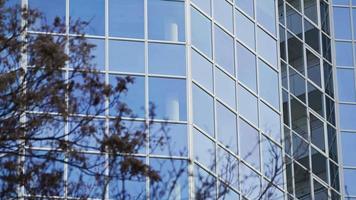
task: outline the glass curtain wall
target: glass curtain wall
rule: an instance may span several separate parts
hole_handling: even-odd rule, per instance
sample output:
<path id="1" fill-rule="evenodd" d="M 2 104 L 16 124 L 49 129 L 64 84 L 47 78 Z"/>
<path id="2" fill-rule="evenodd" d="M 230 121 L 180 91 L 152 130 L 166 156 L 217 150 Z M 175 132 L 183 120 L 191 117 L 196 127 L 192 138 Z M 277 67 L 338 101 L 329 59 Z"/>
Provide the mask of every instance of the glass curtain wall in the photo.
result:
<path id="1" fill-rule="evenodd" d="M 319 0 L 278 0 L 279 14 L 280 58 L 282 84 L 284 134 L 286 153 L 285 159 L 286 165 L 286 177 L 288 198 L 309 199 L 341 199 L 341 195 L 339 179 L 339 161 L 337 149 L 338 144 L 336 131 L 334 85 L 333 80 L 334 75 L 332 53 L 329 10 L 331 10 L 329 1 Z"/>
<path id="2" fill-rule="evenodd" d="M 345 1 L 337 0 L 333 0 L 333 7 L 334 30 L 335 40 L 335 59 L 337 74 L 337 89 L 339 112 L 339 122 L 341 142 L 343 171 L 343 193 L 346 199 L 356 199 L 356 189 L 355 185 L 356 171 L 356 157 L 351 153 L 355 151 L 356 137 L 356 127 L 354 123 L 356 106 L 355 73 L 355 43 L 356 37 L 355 33 L 356 29 L 355 22 L 356 24 L 356 1 L 343 0 Z"/>

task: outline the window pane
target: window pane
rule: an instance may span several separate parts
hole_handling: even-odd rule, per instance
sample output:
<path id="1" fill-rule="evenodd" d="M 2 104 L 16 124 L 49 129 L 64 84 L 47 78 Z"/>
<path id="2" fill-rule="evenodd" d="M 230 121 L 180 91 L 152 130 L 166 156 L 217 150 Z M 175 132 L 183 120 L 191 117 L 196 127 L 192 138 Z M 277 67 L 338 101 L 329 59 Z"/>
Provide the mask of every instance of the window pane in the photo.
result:
<path id="1" fill-rule="evenodd" d="M 331 99 L 329 97 L 325 96 L 326 113 L 326 117 L 329 122 L 334 125 L 335 125 L 335 102 Z"/>
<path id="2" fill-rule="evenodd" d="M 235 3 L 237 6 L 245 12 L 252 17 L 254 17 L 254 1 L 248 0 L 236 0 Z"/>
<path id="3" fill-rule="evenodd" d="M 232 33 L 233 33 L 233 10 L 231 4 L 224 0 L 213 0 L 214 4 L 214 16 L 217 22 L 223 26 L 225 28 Z"/>
<path id="4" fill-rule="evenodd" d="M 288 5 L 286 5 L 287 13 L 287 28 L 298 37 L 301 39 L 303 38 L 302 31 L 302 16 L 299 14 L 293 9 Z"/>
<path id="5" fill-rule="evenodd" d="M 253 49 L 255 49 L 255 27 L 253 22 L 240 12 L 236 11 L 235 17 L 236 23 L 236 34 L 239 39 L 247 45 Z"/>
<path id="6" fill-rule="evenodd" d="M 310 126 L 311 138 L 311 142 L 320 149 L 324 151 L 325 151 L 325 140 L 324 127 L 324 123 L 318 118 L 311 114 L 310 115 L 310 120 L 309 122 Z"/>
<path id="7" fill-rule="evenodd" d="M 257 169 L 260 169 L 260 150 L 259 144 L 260 146 L 259 134 L 257 130 L 248 124 L 244 121 L 240 119 L 239 122 L 239 133 L 240 151 L 241 158 L 245 160 L 250 164 Z"/>
<path id="8" fill-rule="evenodd" d="M 178 199 L 176 200 L 184 199 L 188 199 L 189 193 L 188 194 L 189 189 L 188 178 L 188 166 L 187 162 L 183 160 L 161 159 L 151 158 L 150 163 L 151 167 L 157 172 L 161 179 L 161 180 L 157 182 L 151 183 L 150 188 L 150 199 Z"/>
<path id="9" fill-rule="evenodd" d="M 144 77 L 134 76 L 132 77 L 134 82 L 131 84 L 127 84 L 127 92 L 120 95 L 120 99 L 118 96 L 114 96 L 110 97 L 110 104 L 114 105 L 110 108 L 110 115 L 114 115 L 115 116 L 119 114 L 119 107 L 121 103 L 124 103 L 132 110 L 133 114 L 137 116 L 137 117 L 144 118 L 144 113 L 145 115 L 144 109 L 145 105 L 144 102 L 145 97 L 144 93 Z M 121 76 L 109 75 L 109 81 L 112 87 L 116 87 L 119 82 L 125 77 Z M 120 100 L 119 102 L 117 99 L 118 97 Z"/>
<path id="10" fill-rule="evenodd" d="M 305 69 L 304 68 L 304 58 L 303 43 L 295 37 L 288 33 L 287 38 L 288 36 L 288 62 L 290 65 L 301 73 L 304 74 Z"/>
<path id="11" fill-rule="evenodd" d="M 238 73 L 237 71 L 238 79 L 245 84 L 251 89 L 256 92 L 257 91 L 256 76 L 256 57 L 254 54 L 244 47 L 239 43 L 237 43 L 237 67 Z"/>
<path id="12" fill-rule="evenodd" d="M 318 24 L 317 5 L 317 0 L 304 0 L 304 14 L 315 23 Z"/>
<path id="13" fill-rule="evenodd" d="M 320 178 L 326 182 L 328 181 L 327 170 L 327 160 L 325 156 L 318 151 L 313 148 L 310 148 L 313 150 L 311 150 L 312 168 L 312 172 Z"/>
<path id="14" fill-rule="evenodd" d="M 260 127 L 264 133 L 272 137 L 275 141 L 279 142 L 281 141 L 280 118 L 279 114 L 274 111 L 264 103 L 260 102 Z"/>
<path id="15" fill-rule="evenodd" d="M 210 57 L 212 56 L 212 46 L 211 25 L 211 21 L 194 8 L 191 8 L 191 36 L 192 44 L 205 54 Z"/>
<path id="16" fill-rule="evenodd" d="M 184 3 L 183 1 L 178 1 L 170 0 L 172 1 L 160 0 L 148 0 L 148 35 L 149 39 L 163 40 L 176 41 L 174 42 L 181 41 L 185 41 L 185 40 Z"/>
<path id="17" fill-rule="evenodd" d="M 221 104 L 217 102 L 217 106 L 216 110 L 217 114 L 217 132 L 218 140 L 222 143 L 228 148 L 232 151 L 237 154 L 238 150 L 237 149 L 237 120 L 236 115 L 227 108 Z"/>
<path id="18" fill-rule="evenodd" d="M 214 134 L 214 105 L 213 98 L 208 94 L 198 87 L 198 86 L 194 85 L 193 88 L 193 122 L 203 130 L 209 134 L 213 136 Z"/>
<path id="19" fill-rule="evenodd" d="M 330 176 L 331 186 L 338 191 L 340 191 L 339 173 L 339 167 L 333 163 L 331 162 L 329 162 Z M 354 179 L 352 178 L 352 180 L 356 180 Z M 345 180 L 344 180 L 345 182 L 347 181 Z M 346 186 L 346 183 L 345 184 Z"/>
<path id="20" fill-rule="evenodd" d="M 44 0 L 28 0 L 28 3 L 29 9 L 36 9 L 42 13 L 46 20 L 45 23 L 48 24 L 53 24 L 54 21 L 56 17 L 59 17 L 64 20 L 66 13 L 66 0 L 50 0 L 52 1 Z M 42 25 L 46 25 L 40 23 L 39 19 L 34 25 L 33 29 L 38 29 Z M 6 1 L 9 2 L 11 1 Z"/>
<path id="21" fill-rule="evenodd" d="M 185 62 L 186 64 L 185 53 L 185 46 L 183 45 L 161 44 L 159 43 L 149 43 L 148 50 L 148 61 L 149 73 L 155 74 L 176 75 L 180 75 L 185 76 L 186 67 Z"/>
<path id="22" fill-rule="evenodd" d="M 70 3 L 70 17 L 75 20 L 78 19 L 90 23 L 84 28 L 84 32 L 87 34 L 98 35 L 104 35 L 105 31 L 105 14 L 104 16 L 105 8 L 105 2 L 101 0 L 92 0 L 89 4 L 87 0 L 71 0 Z"/>
<path id="23" fill-rule="evenodd" d="M 238 107 L 239 113 L 249 121 L 256 125 L 257 127 L 258 123 L 258 117 L 257 102 L 257 98 L 252 94 L 241 86 L 239 86 L 238 95 L 239 93 L 238 103 Z"/>
<path id="24" fill-rule="evenodd" d="M 334 97 L 334 89 L 333 72 L 333 67 L 325 61 L 323 62 L 324 74 L 324 82 L 325 92 L 332 97 Z"/>
<path id="25" fill-rule="evenodd" d="M 293 143 L 293 158 L 309 170 L 309 146 L 307 142 L 306 142 L 300 137 L 294 133 L 293 134 L 293 139 L 292 137 Z"/>
<path id="26" fill-rule="evenodd" d="M 336 131 L 332 126 L 328 125 L 327 126 L 328 143 L 329 153 L 329 157 L 335 161 L 336 162 L 338 162 L 338 141 Z"/>
<path id="27" fill-rule="evenodd" d="M 305 84 L 305 79 L 299 74 L 294 70 L 291 68 L 289 68 L 289 75 L 290 91 L 292 94 L 302 101 L 305 102 L 306 99 L 305 94 L 306 94 L 305 89 L 306 91 Z"/>
<path id="28" fill-rule="evenodd" d="M 353 65 L 353 61 L 352 44 L 351 42 L 335 42 L 336 54 L 336 64 L 339 66 L 351 66 Z"/>
<path id="29" fill-rule="evenodd" d="M 356 124 L 354 120 L 355 118 L 356 120 L 356 105 L 348 104 L 341 104 L 339 105 L 340 111 L 340 125 L 341 129 L 351 130 L 356 130 Z"/>
<path id="30" fill-rule="evenodd" d="M 316 51 L 319 52 L 320 52 L 320 47 L 319 43 L 320 39 L 320 34 L 319 29 L 312 24 L 306 20 L 304 20 L 304 26 L 305 42 Z"/>
<path id="31" fill-rule="evenodd" d="M 143 73 L 144 71 L 144 61 L 145 63 L 144 54 L 144 44 L 143 42 L 139 42 L 121 41 L 110 40 L 109 43 L 109 70 L 111 71 L 130 72 Z"/>
<path id="32" fill-rule="evenodd" d="M 144 38 L 144 0 L 109 0 L 109 35 L 118 37 L 137 38 Z"/>
<path id="33" fill-rule="evenodd" d="M 277 185 L 283 185 L 283 174 L 281 170 L 283 166 L 282 159 L 282 151 L 280 147 L 278 146 L 273 142 L 265 137 L 262 137 L 261 148 L 262 148 L 263 166 L 263 174 L 271 180 Z"/>
<path id="34" fill-rule="evenodd" d="M 338 87 L 338 93 L 340 101 L 344 101 L 355 102 L 356 100 L 356 95 L 355 80 L 354 73 L 355 73 L 353 69 L 345 69 L 339 68 L 337 69 Z"/>
<path id="35" fill-rule="evenodd" d="M 300 134 L 302 136 L 307 139 L 308 137 L 307 116 L 306 107 L 296 99 L 292 97 L 291 102 L 291 114 L 292 126 L 293 130 Z"/>
<path id="36" fill-rule="evenodd" d="M 196 81 L 211 92 L 213 91 L 213 67 L 211 62 L 210 62 L 200 54 L 194 50 L 192 48 L 191 60 L 192 76 L 195 81 Z"/>
<path id="37" fill-rule="evenodd" d="M 265 0 L 261 1 L 256 1 L 257 17 L 257 21 L 261 24 L 274 35 L 276 34 L 276 30 L 275 7 L 275 0 Z"/>
<path id="38" fill-rule="evenodd" d="M 314 182 L 314 195 L 315 199 L 327 199 L 331 197 L 328 194 L 328 189 L 326 188 L 318 182 L 315 179 Z M 333 199 L 337 200 L 337 198 L 334 198 L 332 195 L 331 199 Z"/>
<path id="39" fill-rule="evenodd" d="M 258 29 L 257 39 L 258 43 L 257 44 L 257 52 L 265 59 L 276 68 L 277 64 L 277 45 L 275 40 L 269 35 L 261 29 Z"/>
<path id="40" fill-rule="evenodd" d="M 163 155 L 170 156 L 187 156 L 188 151 L 187 138 L 187 129 L 186 125 L 181 124 L 161 123 L 155 123 L 150 126 L 150 149 L 151 147 L 150 153 L 153 154 Z"/>
<path id="41" fill-rule="evenodd" d="M 309 172 L 304 169 L 300 166 L 298 164 L 294 163 L 294 176 L 295 190 L 295 194 L 298 199 L 309 199 L 313 198 L 311 197 L 310 180 L 310 176 Z"/>
<path id="42" fill-rule="evenodd" d="M 162 119 L 172 120 L 179 121 L 185 121 L 187 117 L 186 104 L 186 84 L 184 79 L 179 79 L 157 78 L 149 78 L 149 102 L 153 104 L 156 109 L 149 115 L 155 114 L 157 118 Z"/>
<path id="43" fill-rule="evenodd" d="M 220 99 L 228 104 L 228 105 L 234 109 L 236 109 L 236 96 L 235 81 L 228 76 L 223 72 L 217 68 L 215 68 L 215 88 L 216 94 L 219 98 Z"/>
<path id="44" fill-rule="evenodd" d="M 333 16 L 335 24 L 334 22 L 335 28 L 334 26 L 335 34 L 335 38 L 338 39 L 351 39 L 351 32 L 350 13 L 349 8 L 334 7 L 333 11 L 334 17 Z"/>
<path id="45" fill-rule="evenodd" d="M 308 85 L 308 103 L 309 107 L 313 109 L 316 112 L 322 116 L 324 116 L 324 100 L 323 102 L 324 97 L 322 92 L 311 84 L 309 82 Z"/>
<path id="46" fill-rule="evenodd" d="M 234 63 L 233 44 L 234 46 L 233 38 L 221 29 L 216 26 L 215 27 L 215 52 L 216 52 L 215 56 L 216 62 L 232 75 L 234 75 Z"/>
<path id="47" fill-rule="evenodd" d="M 279 85 L 278 80 L 279 78 L 277 72 L 276 72 L 271 68 L 259 59 L 259 69 L 260 81 L 259 79 L 260 93 L 261 97 L 271 104 L 273 106 L 278 110 L 279 110 L 279 97 L 280 99 L 279 92 Z"/>
<path id="48" fill-rule="evenodd" d="M 341 132 L 342 143 L 342 147 L 343 163 L 346 166 L 356 166 L 356 161 L 354 153 L 356 152 L 356 133 L 350 132 Z"/>
<path id="49" fill-rule="evenodd" d="M 208 138 L 200 132 L 198 130 L 194 129 L 193 133 L 194 147 L 194 157 L 198 162 L 202 164 L 206 167 L 212 170 L 215 169 L 215 144 Z"/>
<path id="50" fill-rule="evenodd" d="M 321 87 L 321 76 L 320 63 L 320 59 L 308 50 L 306 50 L 307 62 L 307 66 L 308 78 L 310 79 L 320 87 Z"/>

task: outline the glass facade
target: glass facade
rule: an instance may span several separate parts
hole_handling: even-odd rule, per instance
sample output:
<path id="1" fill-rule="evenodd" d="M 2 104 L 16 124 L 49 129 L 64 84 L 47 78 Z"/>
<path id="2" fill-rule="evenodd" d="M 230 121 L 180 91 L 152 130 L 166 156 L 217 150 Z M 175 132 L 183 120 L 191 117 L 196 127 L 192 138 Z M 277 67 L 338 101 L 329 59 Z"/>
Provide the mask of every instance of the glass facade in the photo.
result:
<path id="1" fill-rule="evenodd" d="M 316 200 L 349 198 L 356 197 L 356 159 L 354 155 L 356 142 L 356 84 L 355 79 L 356 1 L 348 0 L 133 0 L 95 0 L 91 1 L 75 0 L 22 0 L 31 8 L 39 9 L 50 21 L 56 16 L 64 17 L 68 26 L 72 17 L 90 21 L 85 37 L 96 45 L 94 61 L 106 83 L 114 85 L 120 77 L 128 75 L 134 77 L 134 82 L 122 99 L 133 111 L 136 116 L 124 116 L 137 126 L 148 122 L 153 114 L 155 123 L 147 131 L 148 141 L 136 156 L 158 171 L 165 185 L 153 183 L 147 178 L 136 180 L 127 180 L 127 191 L 133 199 L 272 199 L 312 199 Z M 63 167 L 66 172 L 67 187 L 80 176 L 94 188 L 98 181 L 63 164 L 55 167 Z M 118 179 L 108 186 L 107 195 L 108 199 L 116 199 L 121 187 Z M 167 133 L 172 140 L 161 148 L 151 147 L 152 141 Z M 98 116 L 100 122 L 110 126 L 110 118 L 118 114 L 109 109 L 105 116 Z M 175 180 L 171 176 L 176 166 L 182 167 L 181 175 Z M 100 152 L 88 152 L 84 148 L 83 152 L 94 159 L 101 156 Z M 67 188 L 58 196 L 76 197 Z M 91 198 L 99 198 L 102 191 L 92 190 Z M 160 128 L 163 123 L 169 129 L 164 134 Z M 173 192 L 166 192 L 167 183 Z M 69 30 L 64 34 L 71 34 Z"/>

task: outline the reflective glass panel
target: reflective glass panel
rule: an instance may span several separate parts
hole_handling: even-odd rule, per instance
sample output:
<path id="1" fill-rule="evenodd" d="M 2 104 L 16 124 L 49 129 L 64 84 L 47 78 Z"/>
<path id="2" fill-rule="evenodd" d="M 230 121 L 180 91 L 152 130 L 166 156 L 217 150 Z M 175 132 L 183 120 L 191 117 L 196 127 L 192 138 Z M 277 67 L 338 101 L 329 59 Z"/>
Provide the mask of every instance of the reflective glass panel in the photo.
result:
<path id="1" fill-rule="evenodd" d="M 110 99 L 110 104 L 114 104 L 113 105 L 110 109 L 110 114 L 115 116 L 120 113 L 119 112 L 119 107 L 121 103 L 125 103 L 132 111 L 134 115 L 137 115 L 137 117 L 144 118 L 144 113 L 145 115 L 144 108 L 145 97 L 144 92 L 144 83 L 145 85 L 144 77 L 134 76 L 133 77 L 133 83 L 131 84 L 127 84 L 127 92 L 122 95 L 118 96 L 112 96 Z M 123 76 L 109 75 L 109 82 L 114 89 L 120 81 L 125 77 Z M 119 97 L 120 101 L 117 100 Z"/>
<path id="2" fill-rule="evenodd" d="M 87 41 L 90 45 L 91 44 L 96 46 L 91 50 L 91 55 L 95 56 L 94 57 L 91 61 L 93 65 L 94 64 L 96 68 L 96 69 L 100 70 L 104 70 L 105 66 L 105 41 L 102 39 L 87 39 Z"/>
<path id="3" fill-rule="evenodd" d="M 247 166 L 245 164 L 241 163 L 240 166 L 240 181 L 244 183 L 242 184 L 241 185 L 241 193 L 250 199 L 255 199 L 259 197 L 261 188 L 261 181 L 260 177 L 257 173 Z"/>
<path id="4" fill-rule="evenodd" d="M 341 129 L 352 130 L 356 130 L 356 124 L 354 120 L 355 118 L 356 120 L 356 105 L 350 104 L 341 104 L 339 105 L 340 119 L 340 125 Z"/>
<path id="5" fill-rule="evenodd" d="M 54 21 L 56 17 L 59 17 L 64 20 L 66 13 L 66 0 L 50 0 L 52 1 L 44 0 L 28 0 L 28 3 L 29 9 L 36 9 L 42 13 L 45 19 L 44 23 L 49 24 L 53 24 Z M 34 24 L 33 30 L 34 29 L 39 29 L 41 25 L 45 25 L 39 21 Z"/>
<path id="6" fill-rule="evenodd" d="M 234 69 L 234 54 L 233 47 L 234 45 L 233 38 L 230 36 L 224 31 L 216 26 L 215 27 L 215 55 L 216 62 L 232 75 L 234 75 L 235 70 Z"/>
<path id="7" fill-rule="evenodd" d="M 194 189 L 195 187 L 194 194 L 196 199 L 213 200 L 217 199 L 216 198 L 216 190 L 217 186 L 216 185 L 216 181 L 215 177 L 204 170 L 197 165 L 195 165 L 194 170 L 195 181 Z"/>
<path id="8" fill-rule="evenodd" d="M 301 40 L 303 36 L 302 33 L 302 16 L 296 11 L 288 5 L 286 5 L 287 15 L 287 28 L 298 37 L 299 37 Z"/>
<path id="9" fill-rule="evenodd" d="M 194 157 L 198 162 L 202 164 L 206 167 L 212 170 L 216 169 L 215 168 L 215 145 L 213 141 L 208 138 L 200 132 L 194 128 L 193 135 L 194 153 Z"/>
<path id="10" fill-rule="evenodd" d="M 186 125 L 182 124 L 160 123 L 155 123 L 150 126 L 150 153 L 153 154 L 163 155 L 170 156 L 187 156 L 188 151 L 188 147 L 187 142 L 188 142 L 187 135 L 187 129 Z"/>
<path id="11" fill-rule="evenodd" d="M 257 17 L 257 21 L 261 24 L 269 31 L 273 34 L 275 35 L 276 33 L 276 16 L 275 18 L 276 12 L 275 0 L 264 0 L 262 1 L 256 1 Z"/>
<path id="12" fill-rule="evenodd" d="M 148 69 L 149 73 L 155 74 L 176 75 L 180 75 L 185 76 L 186 67 L 185 62 L 186 64 L 185 53 L 185 46 L 183 45 L 164 44 L 160 43 L 149 43 L 148 48 Z"/>
<path id="13" fill-rule="evenodd" d="M 279 185 L 283 184 L 283 173 L 278 173 L 279 169 L 283 166 L 282 159 L 282 151 L 280 147 L 278 146 L 273 142 L 265 137 L 262 137 L 262 144 L 261 144 L 263 159 L 263 174 L 271 180 L 277 185 Z"/>
<path id="14" fill-rule="evenodd" d="M 237 6 L 245 12 L 252 17 L 254 17 L 254 1 L 248 0 L 236 0 L 235 3 Z"/>
<path id="15" fill-rule="evenodd" d="M 210 16 L 211 14 L 211 0 L 194 0 L 190 1 L 193 2 L 195 4 L 202 10 L 207 14 Z"/>
<path id="16" fill-rule="evenodd" d="M 255 167 L 255 168 L 260 169 L 260 149 L 259 145 L 260 145 L 259 135 L 258 131 L 243 120 L 240 119 L 239 122 L 240 152 L 241 158 L 245 160 L 250 164 Z"/>
<path id="17" fill-rule="evenodd" d="M 342 146 L 343 164 L 347 166 L 356 166 L 356 161 L 354 153 L 356 152 L 356 133 L 350 132 L 341 132 Z"/>
<path id="18" fill-rule="evenodd" d="M 264 133 L 272 137 L 275 141 L 280 142 L 281 140 L 280 120 L 280 118 L 279 114 L 274 111 L 264 103 L 260 102 L 260 127 Z"/>
<path id="19" fill-rule="evenodd" d="M 233 33 L 233 10 L 232 5 L 225 0 L 213 0 L 214 4 L 214 16 L 217 22 L 223 26 L 225 28 L 232 33 Z"/>
<path id="20" fill-rule="evenodd" d="M 239 113 L 249 121 L 253 123 L 257 126 L 258 124 L 258 115 L 257 102 L 257 98 L 252 94 L 244 88 L 241 86 L 239 86 L 238 95 L 239 93 L 238 103 L 238 107 Z"/>
<path id="21" fill-rule="evenodd" d="M 316 51 L 319 52 L 320 52 L 320 44 L 319 46 L 320 41 L 319 38 L 320 38 L 320 34 L 319 29 L 312 24 L 306 20 L 304 20 L 304 26 L 305 42 Z"/>
<path id="22" fill-rule="evenodd" d="M 237 43 L 237 71 L 238 79 L 243 83 L 256 92 L 257 91 L 256 76 L 256 56 L 250 51 L 239 43 Z"/>
<path id="23" fill-rule="evenodd" d="M 210 62 L 199 53 L 196 51 L 192 49 L 191 52 L 191 60 L 192 76 L 195 81 L 196 81 L 211 92 L 213 91 L 213 66 L 211 62 Z"/>
<path id="24" fill-rule="evenodd" d="M 70 17 L 75 20 L 78 19 L 90 23 L 85 27 L 83 31 L 87 34 L 96 35 L 104 35 L 105 31 L 105 14 L 104 16 L 105 10 L 105 2 L 101 0 L 93 0 L 88 3 L 87 0 L 70 0 L 70 6 L 69 4 L 70 12 Z"/>
<path id="25" fill-rule="evenodd" d="M 232 151 L 237 154 L 238 150 L 237 149 L 237 119 L 235 114 L 223 105 L 217 102 L 216 114 L 217 116 L 217 132 L 218 140 L 224 145 Z"/>
<path id="26" fill-rule="evenodd" d="M 339 66 L 352 66 L 353 64 L 353 58 L 352 43 L 350 42 L 335 42 L 336 54 L 336 64 Z"/>
<path id="27" fill-rule="evenodd" d="M 337 71 L 338 89 L 339 97 L 340 101 L 348 101 L 352 102 L 356 101 L 356 97 L 355 80 L 355 71 L 352 69 L 346 69 L 338 68 Z"/>
<path id="28" fill-rule="evenodd" d="M 222 148 L 218 146 L 217 153 L 217 170 L 218 176 L 222 178 L 225 181 L 232 187 L 236 188 L 237 190 L 239 184 L 238 179 L 238 169 L 239 163 L 238 159 L 228 152 Z M 227 192 L 223 192 L 223 194 Z"/>
<path id="29" fill-rule="evenodd" d="M 193 122 L 200 128 L 206 132 L 211 135 L 214 135 L 214 105 L 213 98 L 197 86 L 193 84 L 193 93 L 192 91 L 193 97 Z"/>
<path id="30" fill-rule="evenodd" d="M 211 21 L 198 11 L 196 9 L 192 8 L 191 9 L 191 36 L 192 44 L 205 54 L 210 57 L 212 56 L 212 45 L 211 26 Z"/>
<path id="31" fill-rule="evenodd" d="M 144 38 L 144 0 L 109 0 L 109 35 L 112 36 L 130 38 Z"/>
<path id="32" fill-rule="evenodd" d="M 356 170 L 350 169 L 344 169 L 344 184 L 345 193 L 349 195 L 356 195 L 356 186 L 355 182 L 356 178 Z"/>
<path id="33" fill-rule="evenodd" d="M 178 1 L 172 0 L 168 1 L 164 0 L 148 0 L 148 38 L 158 40 L 181 41 L 185 41 L 185 22 L 184 5 L 184 1 Z"/>
<path id="34" fill-rule="evenodd" d="M 150 199 L 170 199 L 170 198 L 179 200 L 184 199 L 188 199 L 189 195 L 188 178 L 188 163 L 183 160 L 164 159 L 150 158 L 150 165 L 159 175 L 161 180 L 156 182 L 151 182 L 150 189 Z"/>
<path id="35" fill-rule="evenodd" d="M 257 36 L 257 52 L 273 66 L 276 67 L 277 65 L 277 45 L 275 40 L 269 35 L 264 31 L 262 29 L 258 29 Z M 267 0 L 269 1 L 271 0 Z"/>
<path id="36" fill-rule="evenodd" d="M 155 114 L 157 118 L 161 119 L 165 119 L 179 121 L 184 121 L 187 119 L 186 96 L 186 84 L 184 79 L 179 79 L 157 78 L 149 78 L 149 102 L 153 104 L 156 109 L 149 115 Z M 171 89 L 174 88 L 174 90 Z"/>
<path id="37" fill-rule="evenodd" d="M 259 61 L 259 73 L 260 77 L 259 78 L 260 94 L 262 98 L 268 102 L 278 110 L 279 110 L 279 97 L 280 99 L 279 92 L 279 81 L 278 73 L 271 68 L 266 64 L 260 60 Z"/>
<path id="38" fill-rule="evenodd" d="M 335 7 L 334 6 L 333 12 L 334 16 L 333 18 L 335 23 L 334 22 L 335 27 L 334 28 L 335 34 L 335 38 L 338 39 L 351 39 L 351 29 L 350 16 L 350 12 L 349 8 Z"/>
<path id="39" fill-rule="evenodd" d="M 217 68 L 215 68 L 215 88 L 216 94 L 221 100 L 225 102 L 231 107 L 234 109 L 236 109 L 236 94 L 235 83 L 233 79 L 232 79 L 223 72 Z"/>
<path id="40" fill-rule="evenodd" d="M 247 45 L 253 49 L 255 49 L 255 27 L 254 23 L 243 14 L 241 12 L 237 11 L 236 11 L 235 15 L 236 29 L 236 34 L 238 38 L 239 39 Z"/>
<path id="41" fill-rule="evenodd" d="M 143 73 L 144 71 L 144 61 L 145 63 L 144 54 L 144 43 L 142 42 L 120 41 L 110 40 L 109 43 L 109 70 L 111 71 L 130 72 Z"/>

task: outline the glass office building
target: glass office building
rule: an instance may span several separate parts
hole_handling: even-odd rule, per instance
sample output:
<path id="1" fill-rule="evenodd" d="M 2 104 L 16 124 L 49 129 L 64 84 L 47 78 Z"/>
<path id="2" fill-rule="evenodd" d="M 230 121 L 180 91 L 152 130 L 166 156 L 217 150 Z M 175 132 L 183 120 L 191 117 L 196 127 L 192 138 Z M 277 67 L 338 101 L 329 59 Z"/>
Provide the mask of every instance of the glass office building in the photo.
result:
<path id="1" fill-rule="evenodd" d="M 69 26 L 72 19 L 78 18 L 91 22 L 85 30 L 87 39 L 96 45 L 94 61 L 108 84 L 114 84 L 116 77 L 130 75 L 136 80 L 123 99 L 133 110 L 137 117 L 131 120 L 138 124 L 147 122 L 151 114 L 150 105 L 155 104 L 155 123 L 149 128 L 147 145 L 136 155 L 159 172 L 165 183 L 152 184 L 148 178 L 141 180 L 129 180 L 127 191 L 133 199 L 272 199 L 310 199 L 319 200 L 356 199 L 356 100 L 355 78 L 356 52 L 356 1 L 352 0 L 52 0 L 22 0 L 23 5 L 38 9 L 51 21 L 57 16 L 63 16 Z M 150 138 L 162 134 L 157 126 L 162 123 L 168 123 L 170 142 L 165 148 L 155 149 L 150 144 Z M 106 198 L 115 199 L 111 194 L 120 190 L 119 181 L 108 186 Z M 183 168 L 179 178 L 172 180 L 169 176 L 177 165 Z M 115 116 L 115 111 L 109 110 L 104 117 Z M 70 183 L 70 170 L 64 165 L 69 175 L 63 179 Z M 173 185 L 171 193 L 164 192 L 167 185 Z M 100 198 L 94 189 L 91 198 Z M 73 197 L 69 189 L 64 196 Z"/>

